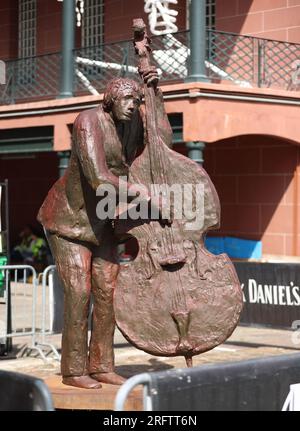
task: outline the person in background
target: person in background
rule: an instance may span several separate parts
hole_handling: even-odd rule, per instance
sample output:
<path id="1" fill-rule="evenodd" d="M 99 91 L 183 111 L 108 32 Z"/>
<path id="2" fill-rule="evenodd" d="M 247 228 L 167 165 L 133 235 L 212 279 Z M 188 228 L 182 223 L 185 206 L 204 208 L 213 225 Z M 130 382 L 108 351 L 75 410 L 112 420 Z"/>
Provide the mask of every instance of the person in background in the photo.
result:
<path id="1" fill-rule="evenodd" d="M 33 266 L 37 272 L 41 272 L 48 265 L 49 261 L 49 250 L 46 242 L 44 238 L 38 236 L 33 227 L 29 225 L 26 225 L 19 234 L 20 240 L 19 244 L 14 247 L 11 254 L 11 262 L 14 264 L 21 264 Z"/>

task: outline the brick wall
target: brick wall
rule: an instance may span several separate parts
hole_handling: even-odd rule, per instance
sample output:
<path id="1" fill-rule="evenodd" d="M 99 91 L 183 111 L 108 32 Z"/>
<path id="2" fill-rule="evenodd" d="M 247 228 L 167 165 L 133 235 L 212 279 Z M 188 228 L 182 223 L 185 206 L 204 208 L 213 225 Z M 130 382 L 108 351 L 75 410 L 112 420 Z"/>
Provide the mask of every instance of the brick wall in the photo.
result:
<path id="1" fill-rule="evenodd" d="M 133 18 L 142 17 L 147 25 L 148 23 L 148 17 L 144 12 L 144 0 L 104 0 L 104 22 L 105 42 L 110 42 L 124 40 L 132 38 L 132 22 Z M 61 43 L 61 23 L 62 3 L 52 0 L 44 0 L 38 3 L 38 54 L 60 51 Z M 179 0 L 177 5 L 171 6 L 178 11 L 177 24 L 180 29 L 185 29 L 186 25 L 186 9 L 185 11 L 186 0 Z M 80 47 L 81 43 L 81 29 L 76 26 L 76 47 Z"/>
<path id="2" fill-rule="evenodd" d="M 300 43 L 300 0 L 233 0 L 227 1 L 221 0 L 217 0 L 216 9 L 216 26 L 218 30 L 233 32 L 278 40 L 282 40 L 290 42 Z"/>
<path id="3" fill-rule="evenodd" d="M 137 1 L 135 0 L 106 0 L 104 4 L 105 22 L 104 20 L 105 30 L 105 42 L 124 40 L 132 38 L 132 19 L 142 17 L 147 26 L 148 24 L 148 16 L 144 12 L 144 0 Z M 186 27 L 186 0 L 178 0 L 178 5 L 172 5 L 172 9 L 178 10 L 177 23 L 179 30 L 184 30 Z"/>
<path id="4" fill-rule="evenodd" d="M 216 14 L 216 23 L 217 29 L 227 31 L 295 42 L 300 42 L 300 0 L 217 0 Z M 105 18 L 105 41 L 109 42 L 132 38 L 131 26 L 133 18 L 142 16 L 147 24 L 149 18 L 143 13 L 144 2 L 133 0 L 105 0 L 104 6 Z M 62 3 L 55 0 L 38 1 L 37 8 L 37 31 L 38 35 L 37 46 L 37 53 L 41 54 L 59 51 L 61 47 L 61 19 Z M 0 0 L 0 24 L 1 28 L 0 41 L 0 58 L 4 60 L 17 57 L 18 35 L 18 0 Z M 177 24 L 180 30 L 186 29 L 186 0 L 179 0 L 177 5 L 171 6 L 178 10 Z M 80 28 L 76 28 L 76 47 L 80 47 Z"/>
<path id="5" fill-rule="evenodd" d="M 62 3 L 55 1 L 50 2 L 48 1 L 43 1 L 37 3 L 37 55 L 45 53 L 55 52 L 60 51 L 61 47 L 61 36 L 62 18 L 61 14 L 62 8 Z"/>
<path id="6" fill-rule="evenodd" d="M 28 224 L 41 228 L 36 219 L 37 213 L 50 188 L 58 178 L 58 161 L 56 153 L 43 153 L 37 154 L 32 158 L 23 158 L 21 154 L 19 158 L 15 158 L 7 159 L 2 156 L 0 159 L 0 181 L 9 180 L 9 195 L 10 227 L 10 238 L 13 245 L 18 239 L 18 233 Z"/>
<path id="7" fill-rule="evenodd" d="M 56 0 L 37 1 L 37 55 L 61 51 L 62 31 L 62 17 L 63 3 L 59 2 Z M 76 26 L 75 41 L 75 47 L 80 47 L 81 43 L 81 29 Z"/>
<path id="8" fill-rule="evenodd" d="M 143 12 L 144 6 L 144 0 L 127 0 L 104 0 L 104 20 L 105 42 L 109 42 L 123 40 L 132 38 L 132 20 L 136 17 L 143 17 L 144 21 L 148 24 L 148 16 Z M 37 45 L 37 54 L 56 52 L 61 50 L 61 41 L 62 33 L 61 29 L 62 23 L 62 3 L 55 0 L 38 1 L 37 8 L 37 32 L 38 36 Z M 179 13 L 177 20 L 180 29 L 185 29 L 186 18 L 185 7 L 185 0 L 179 0 L 178 5 L 174 5 L 174 9 L 178 9 Z M 76 27 L 76 37 L 75 46 L 79 48 L 81 45 L 81 28 Z"/>
<path id="9" fill-rule="evenodd" d="M 299 167 L 300 159 L 300 151 L 299 147 L 272 137 L 258 136 L 244 136 L 207 145 L 205 152 L 205 161 L 204 166 L 211 177 L 219 195 L 222 209 L 221 218 L 221 230 L 212 234 L 235 236 L 263 241 L 263 254 L 297 255 L 300 251 L 299 245 L 300 235 L 300 203 L 299 199 L 300 185 Z"/>
<path id="10" fill-rule="evenodd" d="M 0 59 L 5 60 L 9 59 L 16 58 L 18 53 L 18 19 L 17 15 L 18 7 L 18 0 L 1 0 L 0 5 L 0 26 L 1 30 L 0 35 Z"/>

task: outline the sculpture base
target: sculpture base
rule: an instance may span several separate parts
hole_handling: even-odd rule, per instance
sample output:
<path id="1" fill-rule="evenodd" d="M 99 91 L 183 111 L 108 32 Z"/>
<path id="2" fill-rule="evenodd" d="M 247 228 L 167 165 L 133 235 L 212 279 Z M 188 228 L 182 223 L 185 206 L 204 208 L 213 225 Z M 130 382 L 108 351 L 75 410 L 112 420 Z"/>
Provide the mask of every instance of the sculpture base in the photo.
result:
<path id="1" fill-rule="evenodd" d="M 120 387 L 115 385 L 103 384 L 101 389 L 82 389 L 62 384 L 61 377 L 62 376 L 56 375 L 44 380 L 51 392 L 55 409 L 88 410 L 114 410 L 114 404 L 117 393 Z M 143 411 L 143 391 L 142 386 L 133 390 L 130 394 L 125 405 L 125 410 L 132 411 Z"/>

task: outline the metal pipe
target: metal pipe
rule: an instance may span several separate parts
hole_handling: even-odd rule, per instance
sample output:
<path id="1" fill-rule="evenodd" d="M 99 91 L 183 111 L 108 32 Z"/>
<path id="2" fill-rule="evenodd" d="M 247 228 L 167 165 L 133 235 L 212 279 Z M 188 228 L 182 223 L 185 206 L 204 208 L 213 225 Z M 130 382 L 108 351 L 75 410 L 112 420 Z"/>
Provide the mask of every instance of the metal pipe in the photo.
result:
<path id="1" fill-rule="evenodd" d="M 171 95 L 164 95 L 164 100 L 178 99 L 203 97 L 208 98 L 226 99 L 230 100 L 247 101 L 262 103 L 276 104 L 281 105 L 285 105 L 300 106 L 300 101 L 295 100 L 291 100 L 272 98 L 268 98 L 245 96 L 240 96 L 219 94 L 207 92 L 203 93 L 199 92 L 195 93 L 189 93 L 188 92 L 184 93 Z M 48 114 L 63 112 L 78 111 L 97 107 L 100 103 L 90 103 L 92 104 L 81 105 L 69 107 L 49 109 L 44 109 L 31 111 L 27 111 L 25 115 L 23 112 L 6 113 L 0 114 L 0 118 L 5 118 L 27 116 Z"/>
<path id="2" fill-rule="evenodd" d="M 226 94 L 222 94 L 207 92 L 199 92 L 201 91 L 193 93 L 183 93 L 176 95 L 177 94 L 171 95 L 164 95 L 164 99 L 168 100 L 169 99 L 180 99 L 188 97 L 191 98 L 211 98 L 222 99 L 242 101 L 249 101 L 259 103 L 267 103 L 272 104 L 285 105 L 300 106 L 300 100 L 295 100 L 279 99 L 272 97 L 273 98 L 268 98 L 252 96 L 246 96 Z"/>
<path id="3" fill-rule="evenodd" d="M 205 148 L 205 143 L 200 141 L 196 141 L 194 142 L 188 142 L 187 141 L 186 146 L 188 150 L 188 157 L 192 160 L 196 162 L 202 166 L 204 161 L 203 152 Z"/>
<path id="4" fill-rule="evenodd" d="M 10 257 L 10 239 L 9 234 L 10 236 L 9 223 L 9 200 L 8 183 L 8 179 L 5 179 L 5 201 L 6 207 L 5 211 L 6 217 L 6 247 L 7 261 L 7 265 L 9 265 L 11 260 Z M 7 271 L 6 276 L 7 276 L 6 283 L 7 305 L 7 331 L 8 333 L 12 332 L 12 325 L 11 302 L 11 284 L 10 275 Z M 6 342 L 6 348 L 7 352 L 12 352 L 13 348 L 12 339 L 7 337 Z"/>
<path id="5" fill-rule="evenodd" d="M 73 52 L 75 44 L 75 13 L 74 0 L 63 0 L 63 13 L 62 26 L 63 26 L 62 51 L 61 81 L 60 93 L 59 98 L 67 98 L 73 96 L 74 72 L 74 61 Z"/>
<path id="6" fill-rule="evenodd" d="M 299 201 L 299 190 L 298 181 L 300 170 L 299 164 L 297 164 L 293 176 L 294 185 L 293 189 L 294 193 L 293 218 L 293 253 L 296 257 L 299 254 L 298 249 L 298 245 L 299 239 L 298 241 L 299 229 L 299 205 L 298 207 Z"/>
<path id="7" fill-rule="evenodd" d="M 191 0 L 190 9 L 190 72 L 188 76 L 185 81 L 190 82 L 209 81 L 206 75 L 205 61 L 206 53 L 206 0 Z"/>
<path id="8" fill-rule="evenodd" d="M 70 157 L 70 151 L 59 151 L 57 154 L 59 158 L 59 167 L 58 165 L 59 171 L 59 177 L 62 177 L 64 174 L 68 166 Z"/>
<path id="9" fill-rule="evenodd" d="M 6 231 L 6 245 L 7 261 L 7 265 L 11 264 L 10 263 L 10 238 L 9 219 L 9 198 L 8 183 L 8 179 L 5 179 L 5 213 L 6 223 L 5 227 Z"/>
<path id="10" fill-rule="evenodd" d="M 49 275 L 50 271 L 53 271 L 55 267 L 54 265 L 50 265 L 43 271 L 42 276 L 42 331 L 41 329 L 42 335 L 42 343 L 45 343 L 46 327 L 46 291 L 47 287 L 48 287 L 48 291 L 50 286 L 47 286 L 47 279 L 49 280 Z M 48 295 L 49 297 L 49 292 Z"/>
<path id="11" fill-rule="evenodd" d="M 26 116 L 39 115 L 51 113 L 62 112 L 66 112 L 75 111 L 93 108 L 97 107 L 100 104 L 92 103 L 94 104 L 80 105 L 76 106 L 59 108 L 49 109 L 43 109 L 39 110 L 27 111 L 24 115 L 24 112 L 19 112 L 0 114 L 0 118 L 6 118 L 15 117 Z"/>
<path id="12" fill-rule="evenodd" d="M 131 391 L 137 386 L 141 384 L 147 389 L 143 391 L 143 411 L 153 411 L 152 405 L 152 401 L 150 392 L 151 376 L 149 373 L 143 373 L 138 375 L 137 375 L 130 378 L 121 386 L 117 393 L 115 400 L 114 411 L 124 411 L 124 408 L 126 400 Z"/>
<path id="13" fill-rule="evenodd" d="M 32 266 L 30 269 L 32 272 L 33 279 L 32 280 L 33 287 L 32 298 L 32 329 L 31 344 L 33 348 L 35 346 L 36 336 L 36 316 L 37 296 L 37 275 L 35 270 Z"/>

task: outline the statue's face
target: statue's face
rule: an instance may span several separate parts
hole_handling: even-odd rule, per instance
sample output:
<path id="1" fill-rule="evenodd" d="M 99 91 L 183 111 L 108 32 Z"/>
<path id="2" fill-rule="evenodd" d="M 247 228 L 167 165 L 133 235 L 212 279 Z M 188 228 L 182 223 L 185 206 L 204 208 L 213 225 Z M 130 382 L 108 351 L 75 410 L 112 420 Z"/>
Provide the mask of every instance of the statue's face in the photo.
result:
<path id="1" fill-rule="evenodd" d="M 140 105 L 141 101 L 137 93 L 132 90 L 127 92 L 123 94 L 117 99 L 115 101 L 112 107 L 112 114 L 115 121 L 131 121 L 133 115 Z"/>

